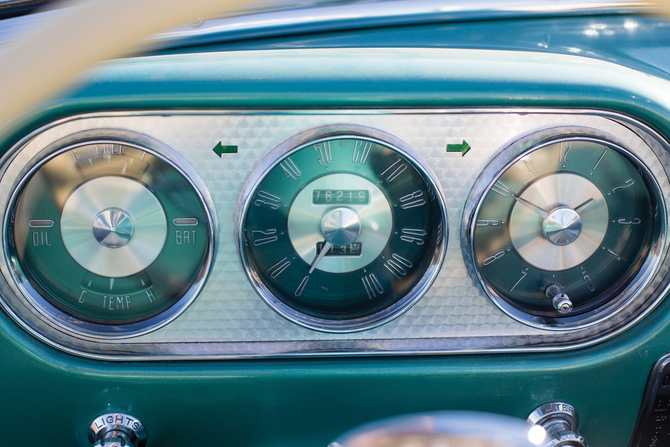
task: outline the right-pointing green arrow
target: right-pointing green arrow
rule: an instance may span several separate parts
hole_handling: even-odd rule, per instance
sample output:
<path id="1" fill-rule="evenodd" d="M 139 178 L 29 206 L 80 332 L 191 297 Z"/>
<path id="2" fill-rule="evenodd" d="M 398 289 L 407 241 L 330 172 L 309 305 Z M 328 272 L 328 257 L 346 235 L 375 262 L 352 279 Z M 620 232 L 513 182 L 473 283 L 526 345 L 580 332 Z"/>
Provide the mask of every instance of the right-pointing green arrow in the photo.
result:
<path id="1" fill-rule="evenodd" d="M 446 150 L 448 153 L 451 152 L 460 152 L 462 157 L 463 156 L 467 155 L 466 154 L 470 149 L 471 148 L 465 140 L 463 140 L 462 144 L 447 144 Z"/>

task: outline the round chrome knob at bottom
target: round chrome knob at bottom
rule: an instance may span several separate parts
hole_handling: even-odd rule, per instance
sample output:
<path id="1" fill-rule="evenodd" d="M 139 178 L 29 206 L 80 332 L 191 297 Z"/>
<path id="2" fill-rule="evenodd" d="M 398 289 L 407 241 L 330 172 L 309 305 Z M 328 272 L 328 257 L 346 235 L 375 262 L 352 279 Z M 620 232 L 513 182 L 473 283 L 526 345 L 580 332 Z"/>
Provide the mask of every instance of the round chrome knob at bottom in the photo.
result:
<path id="1" fill-rule="evenodd" d="M 148 435 L 145 427 L 138 419 L 130 415 L 122 413 L 108 413 L 100 416 L 93 420 L 90 425 L 88 431 L 88 438 L 92 445 L 102 445 L 108 447 L 117 443 L 121 446 L 145 447 L 147 441 Z"/>
<path id="2" fill-rule="evenodd" d="M 542 444 L 537 444 L 546 447 L 588 447 L 588 445 L 583 437 L 577 433 L 577 428 L 579 420 L 578 414 L 572 405 L 562 402 L 550 402 L 535 409 L 527 418 L 527 422 L 535 426 L 540 426 L 544 428 L 547 434 L 547 440 Z"/>

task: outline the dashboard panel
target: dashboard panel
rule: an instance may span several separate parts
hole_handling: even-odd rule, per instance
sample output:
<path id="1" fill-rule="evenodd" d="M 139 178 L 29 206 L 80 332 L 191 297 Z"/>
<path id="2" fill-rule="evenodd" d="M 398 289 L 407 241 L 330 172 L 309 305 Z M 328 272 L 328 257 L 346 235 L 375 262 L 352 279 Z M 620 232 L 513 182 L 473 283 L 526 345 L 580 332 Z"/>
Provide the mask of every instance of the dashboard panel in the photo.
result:
<path id="1" fill-rule="evenodd" d="M 420 110 L 361 110 L 351 113 L 246 111 L 172 114 L 144 112 L 72 117 L 39 130 L 9 153 L 2 184 L 6 231 L 5 305 L 28 329 L 62 349 L 92 357 L 118 359 L 254 357 L 337 354 L 399 354 L 574 349 L 612 337 L 653 309 L 666 291 L 665 197 L 669 196 L 665 142 L 649 129 L 626 117 L 604 112 L 511 109 L 458 111 Z M 608 292 L 595 313 L 581 312 L 543 317 L 523 316 L 488 297 L 477 271 L 488 271 L 492 247 L 474 268 L 470 227 L 494 226 L 486 216 L 472 216 L 483 190 L 507 194 L 490 180 L 501 170 L 499 153 L 511 158 L 544 142 L 567 138 L 595 138 L 620 145 L 649 169 L 648 182 L 658 184 L 656 233 L 645 267 L 626 284 L 632 293 Z M 279 164 L 279 184 L 304 184 L 297 189 L 311 194 L 306 167 L 325 157 L 312 142 L 329 135 L 387 138 L 410 148 L 434 173 L 436 192 L 446 204 L 444 225 L 445 253 L 437 253 L 422 290 L 398 309 L 384 300 L 364 323 L 352 316 L 299 319 L 300 312 L 273 308 L 278 292 L 258 290 L 264 284 L 254 276 L 266 268 L 271 279 L 293 273 L 301 261 L 274 253 L 289 253 L 289 245 L 282 250 L 273 245 L 284 233 L 295 248 L 307 236 L 305 267 L 314 261 L 320 236 L 303 235 L 287 213 L 288 228 L 274 221 L 262 226 L 244 223 L 243 211 L 250 208 L 265 216 L 282 206 L 290 211 L 315 207 L 319 223 L 324 210 L 355 209 L 355 205 L 314 204 L 278 192 L 278 186 L 264 186 L 253 178 L 267 176 L 270 169 L 267 155 L 307 144 L 310 154 L 303 162 L 296 153 Z M 78 242 L 79 232 L 70 237 L 71 229 L 93 224 L 94 216 L 118 202 L 95 201 L 89 223 L 68 223 L 74 209 L 89 209 L 80 194 L 98 194 L 93 177 L 122 196 L 137 194 L 111 180 L 126 179 L 141 181 L 165 204 L 162 188 L 184 189 L 173 179 L 169 188 L 156 183 L 164 174 L 143 155 L 132 155 L 131 144 L 172 160 L 191 180 L 212 211 L 212 218 L 193 211 L 172 211 L 166 218 L 169 227 L 151 227 L 151 232 L 174 244 L 145 262 L 131 251 L 122 254 L 117 246 L 102 246 L 123 260 L 118 267 L 116 258 L 94 263 L 100 241 Z M 197 292 L 188 293 L 186 304 L 176 305 L 157 288 L 162 270 L 147 269 L 165 257 L 186 270 L 192 257 L 208 278 Z M 382 247 L 396 235 L 398 252 L 414 245 L 436 246 L 426 231 L 406 219 L 423 203 L 411 182 L 390 205 L 410 212 L 393 216 L 398 223 L 382 238 Z M 370 265 L 374 258 L 361 258 L 370 273 L 356 272 L 352 287 L 366 293 L 364 303 L 379 300 L 366 279 L 370 274 L 396 281 L 412 262 L 398 254 L 376 269 Z M 602 241 L 603 258 L 589 268 L 581 258 L 573 266 L 582 270 L 576 289 L 591 295 L 590 286 L 601 281 L 597 267 L 612 258 L 615 266 L 634 262 L 616 258 L 621 250 Z M 534 302 L 551 302 L 544 294 L 549 284 L 564 282 L 559 273 L 568 267 L 540 266 L 545 272 L 534 287 L 541 297 Z M 156 244 L 140 234 L 143 216 L 130 204 L 136 201 L 150 211 L 153 205 L 141 196 L 119 206 L 127 210 L 144 245 L 152 247 Z M 600 168 L 609 174 L 606 192 L 610 209 L 618 190 L 628 188 L 628 175 L 612 173 L 606 163 Z M 609 226 L 626 228 L 652 226 L 651 218 L 627 217 L 625 208 L 605 219 L 626 222 Z M 405 173 L 405 163 L 396 166 L 393 157 L 370 177 L 392 179 Z M 65 273 L 51 273 L 50 266 L 65 263 L 71 256 L 84 270 L 62 281 Z M 129 323 L 155 302 L 170 305 L 168 313 L 157 311 L 145 317 L 146 324 L 137 329 Z M 269 260 L 264 267 L 244 266 L 252 256 L 241 252 L 269 248 Z M 35 188 L 55 189 L 64 189 L 49 212 Z M 185 227 L 171 220 L 189 218 L 217 227 L 215 243 L 204 226 Z M 76 284 L 60 293 L 72 297 L 70 306 L 49 298 L 60 282 Z M 331 159 L 348 159 L 357 149 L 337 146 L 331 150 Z M 346 171 L 334 166 L 314 176 L 328 180 Z M 468 151 L 447 152 L 448 145 L 467 141 Z M 350 188 L 360 174 L 352 167 L 355 176 L 333 185 Z M 128 160 L 150 164 L 134 174 Z M 324 267 L 325 262 L 316 268 L 339 276 L 339 267 Z M 235 147 L 236 152 L 216 154 L 217 146 Z M 563 148 L 563 160 L 578 153 L 576 148 Z M 375 241 L 362 235 L 364 251 Z M 385 285 L 400 299 L 399 286 Z M 203 250 L 214 252 L 213 260 L 203 259 Z M 65 182 L 69 164 L 78 167 Z M 98 164 L 105 167 L 104 175 L 92 172 Z M 384 227 L 383 219 L 371 217 L 373 224 Z M 513 215 L 503 211 L 500 226 Z M 136 277 L 137 287 L 122 285 Z M 563 173 L 577 172 L 572 168 L 561 167 Z M 504 287 L 515 289 L 516 278 Z M 528 171 L 533 183 L 538 173 Z M 19 265 L 23 274 L 11 273 Z M 52 276 L 53 285 L 42 285 Z M 301 284 L 292 284 L 291 294 Z M 348 325 L 332 326 L 338 320 Z M 385 230 L 368 230 L 374 235 Z"/>
<path id="2" fill-rule="evenodd" d="M 130 413 L 147 427 L 150 445 L 208 444 L 224 437 L 232 445 L 325 445 L 353 426 L 383 417 L 436 410 L 477 410 L 525 418 L 536 408 L 549 402 L 567 402 L 580 412 L 580 431 L 591 445 L 629 446 L 640 409 L 650 407 L 644 392 L 652 367 L 668 348 L 666 255 L 667 141 L 670 130 L 667 72 L 646 53 L 609 50 L 606 31 L 612 31 L 621 49 L 639 49 L 646 37 L 663 35 L 666 21 L 641 14 L 599 13 L 505 19 L 522 36 L 508 44 L 466 44 L 454 37 L 490 33 L 504 25 L 496 21 L 431 23 L 301 35 L 224 43 L 228 39 L 108 62 L 88 72 L 73 90 L 33 111 L 2 135 L 3 160 L 2 201 L 7 210 L 23 189 L 21 179 L 60 152 L 82 142 L 119 143 L 149 152 L 179 171 L 195 191 L 210 229 L 209 241 L 213 256 L 208 276 L 179 309 L 144 332 L 105 336 L 56 322 L 43 303 L 25 296 L 13 265 L 3 262 L 3 302 L 6 311 L 0 319 L 1 393 L 12 408 L 2 414 L 9 442 L 40 444 L 43 438 L 26 434 L 37 416 L 44 431 L 58 443 L 89 445 L 86 431 L 91 421 L 106 412 Z M 409 166 L 426 173 L 425 184 L 442 191 L 447 219 L 445 260 L 415 300 L 376 327 L 344 333 L 304 327 L 276 313 L 256 291 L 242 262 L 244 191 L 256 198 L 262 176 L 285 163 L 307 143 L 315 142 L 334 134 L 383 142 Z M 523 192 L 495 185 L 515 166 L 535 173 L 520 157 L 557 142 L 552 154 L 561 161 L 570 159 L 560 141 L 596 141 L 599 149 L 616 151 L 632 176 L 614 177 L 602 195 L 623 193 L 636 170 L 635 184 L 645 183 L 653 224 L 639 247 L 652 253 L 649 266 L 613 296 L 625 297 L 587 321 L 558 328 L 510 311 L 486 286 L 481 288 L 468 241 L 480 221 L 495 219 L 479 214 L 484 198 L 513 192 L 533 203 Z M 548 22 L 582 32 L 577 39 L 551 27 L 550 35 L 577 43 L 554 49 L 521 42 Z M 384 41 L 371 48 L 348 48 L 361 32 Z M 641 215 L 624 216 L 619 202 L 613 226 L 632 225 Z M 401 255 L 385 270 L 400 275 L 410 259 Z M 588 46 L 581 39 L 597 38 L 586 55 L 564 49 Z M 305 169 L 297 163 L 282 165 L 295 177 Z M 522 269 L 511 280 L 507 291 L 529 275 Z M 647 45 L 651 54 L 664 54 L 668 45 Z M 401 233 L 397 235 L 416 243 L 419 232 Z M 314 191 L 342 191 L 341 183 Z M 517 200 L 510 206 L 537 212 Z M 5 213 L 6 242 L 12 214 Z M 405 35 L 413 47 L 396 44 Z M 589 200 L 568 206 L 573 212 Z M 436 49 L 437 42 L 454 48 Z M 485 277 L 493 289 L 495 277 Z M 589 285 L 580 272 L 580 285 Z"/>

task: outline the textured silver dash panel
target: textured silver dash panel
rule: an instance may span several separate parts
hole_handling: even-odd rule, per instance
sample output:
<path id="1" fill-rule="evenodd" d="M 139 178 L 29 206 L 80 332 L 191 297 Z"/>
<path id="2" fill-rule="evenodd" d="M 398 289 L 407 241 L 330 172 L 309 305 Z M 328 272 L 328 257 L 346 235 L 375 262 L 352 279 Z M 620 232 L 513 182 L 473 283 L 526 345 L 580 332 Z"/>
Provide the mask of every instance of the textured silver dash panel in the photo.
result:
<path id="1" fill-rule="evenodd" d="M 75 117 L 42 129 L 8 154 L 4 159 L 0 195 L 4 208 L 25 166 L 49 144 L 78 132 L 102 129 L 142 133 L 178 151 L 197 172 L 210 192 L 218 219 L 218 249 L 210 275 L 198 298 L 181 316 L 162 328 L 142 336 L 106 341 L 60 332 L 19 295 L 3 260 L 1 288 L 4 309 L 29 331 L 51 345 L 84 356 L 111 359 L 189 359 L 314 355 L 449 353 L 569 349 L 601 341 L 621 331 L 655 307 L 667 286 L 667 243 L 664 239 L 662 268 L 642 295 L 624 310 L 592 327 L 558 332 L 529 327 L 502 313 L 482 292 L 468 274 L 461 249 L 461 225 L 465 201 L 476 178 L 496 154 L 526 135 L 556 127 L 592 128 L 607 135 L 632 152 L 646 164 L 656 178 L 665 197 L 670 197 L 669 164 L 665 144 L 630 119 L 605 114 L 564 111 L 430 111 L 400 112 L 371 110 L 340 114 L 307 112 L 147 114 L 114 114 Z M 423 298 L 403 315 L 377 328 L 352 334 L 334 334 L 318 332 L 298 326 L 275 313 L 256 294 L 247 279 L 236 249 L 235 212 L 242 187 L 261 158 L 284 140 L 324 124 L 368 126 L 393 135 L 411 146 L 435 172 L 443 187 L 449 220 L 449 240 L 445 261 L 437 280 Z M 473 148 L 465 155 L 446 152 L 446 144 L 459 144 L 464 140 Z M 219 143 L 238 146 L 238 153 L 217 156 L 212 149 Z"/>

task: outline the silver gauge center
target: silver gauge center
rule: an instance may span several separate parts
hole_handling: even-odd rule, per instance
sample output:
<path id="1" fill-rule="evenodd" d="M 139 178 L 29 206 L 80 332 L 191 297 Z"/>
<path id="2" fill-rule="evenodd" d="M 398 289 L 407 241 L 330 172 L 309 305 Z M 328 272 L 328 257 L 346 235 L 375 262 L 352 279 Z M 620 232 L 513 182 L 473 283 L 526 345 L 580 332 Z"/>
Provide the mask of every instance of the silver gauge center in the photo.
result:
<path id="1" fill-rule="evenodd" d="M 104 246 L 110 248 L 118 248 L 122 247 L 128 243 L 132 237 L 134 232 L 134 225 L 129 214 L 120 208 L 109 208 L 100 212 L 95 218 L 93 222 L 93 230 L 94 236 L 98 242 Z"/>
<path id="2" fill-rule="evenodd" d="M 582 223 L 578 213 L 569 207 L 561 207 L 551 212 L 543 222 L 543 233 L 552 244 L 562 246 L 570 244 L 578 238 L 582 229 Z"/>
<path id="3" fill-rule="evenodd" d="M 323 176 L 309 183 L 295 198 L 288 215 L 288 231 L 291 242 L 296 252 L 308 265 L 312 265 L 318 255 L 316 251 L 317 245 L 325 240 L 335 246 L 347 245 L 352 242 L 343 243 L 335 242 L 326 238 L 324 224 L 327 216 L 333 211 L 344 210 L 355 214 L 360 229 L 353 232 L 358 234 L 353 240 L 362 244 L 362 254 L 358 256 L 326 256 L 318 262 L 318 270 L 333 273 L 347 273 L 364 267 L 376 259 L 387 245 L 392 232 L 393 220 L 390 206 L 386 197 L 376 185 L 364 178 L 354 174 L 336 173 Z M 331 190 L 340 188 L 343 184 L 352 189 L 369 191 L 369 203 L 353 204 L 330 207 L 338 203 L 334 200 L 331 205 L 313 203 L 313 191 L 318 190 Z M 335 222 L 331 225 L 339 230 L 340 225 Z M 334 220 L 345 220 L 343 216 Z M 329 229 L 331 224 L 327 224 Z"/>
<path id="4" fill-rule="evenodd" d="M 323 236 L 327 241 L 336 246 L 345 246 L 350 244 L 357 239 L 361 232 L 361 222 L 357 213 L 350 209 L 345 207 L 333 209 L 324 216 L 321 227 Z"/>
<path id="5" fill-rule="evenodd" d="M 517 199 L 511 213 L 509 226 L 511 242 L 521 257 L 533 267 L 549 271 L 557 271 L 569 269 L 583 263 L 599 248 L 607 230 L 609 214 L 607 204 L 604 197 L 597 186 L 589 180 L 581 176 L 569 173 L 559 173 L 546 176 L 528 186 Z"/>
<path id="6" fill-rule="evenodd" d="M 133 275 L 145 269 L 155 261 L 162 251 L 166 241 L 168 229 L 165 213 L 159 201 L 152 192 L 136 180 L 115 176 L 104 176 L 89 181 L 83 184 L 72 193 L 64 205 L 61 217 L 61 232 L 64 244 L 68 252 L 78 264 L 96 275 L 107 277 L 121 277 Z"/>

